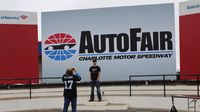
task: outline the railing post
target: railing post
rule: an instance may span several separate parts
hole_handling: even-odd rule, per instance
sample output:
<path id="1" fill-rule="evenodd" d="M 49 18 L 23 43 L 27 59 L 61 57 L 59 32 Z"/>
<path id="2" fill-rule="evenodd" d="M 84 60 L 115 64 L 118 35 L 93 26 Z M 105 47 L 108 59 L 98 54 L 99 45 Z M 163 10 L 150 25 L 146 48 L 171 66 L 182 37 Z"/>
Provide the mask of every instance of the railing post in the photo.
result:
<path id="1" fill-rule="evenodd" d="M 199 73 L 197 76 L 197 95 L 199 98 Z"/>
<path id="2" fill-rule="evenodd" d="M 10 89 L 10 85 L 8 83 L 7 85 L 7 89 Z"/>
<path id="3" fill-rule="evenodd" d="M 174 105 L 174 96 L 172 94 L 172 105 Z"/>
<path id="4" fill-rule="evenodd" d="M 29 80 L 29 90 L 30 100 L 32 97 L 32 91 L 31 93 L 32 86 L 32 82 L 30 77 Z"/>
<path id="5" fill-rule="evenodd" d="M 163 75 L 163 80 L 164 92 L 164 97 L 166 97 L 166 84 L 165 75 Z"/>
<path id="6" fill-rule="evenodd" d="M 131 76 L 129 76 L 129 86 L 130 96 L 132 96 L 131 90 L 132 92 L 131 87 Z"/>

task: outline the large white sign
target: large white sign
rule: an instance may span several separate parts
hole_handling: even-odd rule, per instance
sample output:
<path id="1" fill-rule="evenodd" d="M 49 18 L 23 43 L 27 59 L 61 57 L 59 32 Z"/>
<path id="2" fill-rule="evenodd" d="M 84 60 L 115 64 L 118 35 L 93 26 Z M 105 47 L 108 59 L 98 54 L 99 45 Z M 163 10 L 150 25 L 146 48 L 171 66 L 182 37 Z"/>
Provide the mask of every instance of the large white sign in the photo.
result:
<path id="1" fill-rule="evenodd" d="M 98 64 L 101 68 L 101 80 L 106 81 L 115 81 L 128 80 L 128 75 L 143 75 L 172 74 L 176 73 L 175 46 L 175 38 L 174 9 L 174 4 L 160 4 L 158 5 L 132 6 L 94 9 L 74 10 L 70 11 L 46 12 L 42 13 L 42 50 L 43 77 L 49 77 L 62 76 L 65 72 L 67 67 L 75 67 L 81 75 L 83 81 L 89 81 L 89 68 L 92 64 L 91 60 L 94 58 L 98 60 Z M 50 80 L 44 80 L 44 81 L 50 82 Z"/>

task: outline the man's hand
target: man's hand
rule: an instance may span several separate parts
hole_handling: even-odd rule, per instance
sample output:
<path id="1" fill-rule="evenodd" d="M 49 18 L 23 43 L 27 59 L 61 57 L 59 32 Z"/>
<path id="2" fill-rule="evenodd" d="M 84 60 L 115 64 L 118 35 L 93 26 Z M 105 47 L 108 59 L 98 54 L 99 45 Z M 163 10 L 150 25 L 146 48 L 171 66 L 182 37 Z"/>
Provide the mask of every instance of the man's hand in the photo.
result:
<path id="1" fill-rule="evenodd" d="M 97 78 L 97 81 L 99 81 L 101 75 L 100 71 L 99 74 Z"/>

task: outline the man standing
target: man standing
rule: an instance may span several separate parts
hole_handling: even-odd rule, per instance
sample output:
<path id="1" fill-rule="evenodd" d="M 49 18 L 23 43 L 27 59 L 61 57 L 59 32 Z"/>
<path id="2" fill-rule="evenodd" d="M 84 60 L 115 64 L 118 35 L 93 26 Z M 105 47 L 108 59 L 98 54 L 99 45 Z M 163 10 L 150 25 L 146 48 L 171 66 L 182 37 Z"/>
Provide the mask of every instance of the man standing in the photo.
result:
<path id="1" fill-rule="evenodd" d="M 64 105 L 63 112 L 68 112 L 68 108 L 70 103 L 71 103 L 72 111 L 72 112 L 76 112 L 77 108 L 76 110 L 77 104 L 77 88 L 76 81 L 80 81 L 81 79 L 80 75 L 78 74 L 74 68 L 68 68 L 66 72 L 63 76 L 62 79 L 64 83 L 64 95 L 63 93 L 64 99 Z"/>
<path id="2" fill-rule="evenodd" d="M 97 60 L 95 59 L 91 61 L 94 63 L 92 64 L 94 65 L 89 68 L 90 73 L 91 85 L 91 91 L 90 100 L 88 101 L 92 102 L 90 101 L 94 101 L 94 87 L 96 87 L 97 91 L 98 101 L 101 102 L 102 100 L 100 88 L 100 82 L 99 84 L 100 74 L 101 70 L 99 66 L 97 66 Z"/>

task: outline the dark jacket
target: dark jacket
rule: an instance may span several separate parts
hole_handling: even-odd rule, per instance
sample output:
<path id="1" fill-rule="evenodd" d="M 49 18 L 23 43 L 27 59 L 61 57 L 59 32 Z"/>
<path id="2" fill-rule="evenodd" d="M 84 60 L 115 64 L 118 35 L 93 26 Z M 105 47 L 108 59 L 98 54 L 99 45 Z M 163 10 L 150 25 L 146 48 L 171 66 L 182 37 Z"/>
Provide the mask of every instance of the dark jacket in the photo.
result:
<path id="1" fill-rule="evenodd" d="M 66 98 L 76 98 L 77 96 L 77 86 L 76 81 L 80 81 L 81 79 L 81 78 L 78 73 L 75 75 L 70 75 L 64 74 L 62 78 L 62 79 L 64 83 L 64 92 L 63 96 Z"/>

